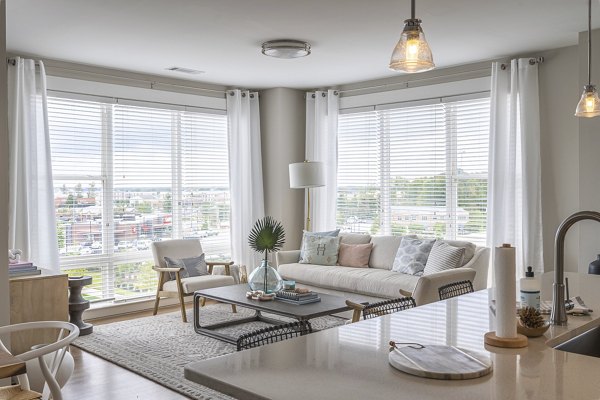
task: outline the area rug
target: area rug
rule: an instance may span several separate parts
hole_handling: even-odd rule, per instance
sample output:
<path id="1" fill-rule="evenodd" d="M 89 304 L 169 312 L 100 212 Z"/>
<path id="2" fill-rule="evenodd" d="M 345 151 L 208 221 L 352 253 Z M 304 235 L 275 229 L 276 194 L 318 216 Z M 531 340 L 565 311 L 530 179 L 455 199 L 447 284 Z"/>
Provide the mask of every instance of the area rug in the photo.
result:
<path id="1" fill-rule="evenodd" d="M 192 399 L 215 400 L 231 400 L 229 396 L 184 379 L 184 366 L 193 362 L 235 352 L 236 346 L 195 333 L 192 322 L 182 323 L 180 311 L 151 317 L 146 317 L 103 325 L 95 326 L 92 334 L 78 338 L 73 345 L 145 377 Z M 237 314 L 231 314 L 231 306 L 224 304 L 210 304 L 201 309 L 201 324 L 211 324 L 251 316 L 255 311 L 239 307 Z M 235 336 L 270 325 L 262 322 L 251 322 L 220 329 L 219 331 Z M 346 320 L 338 317 L 328 316 L 311 320 L 312 328 L 320 330 L 344 324 Z M 266 314 L 285 323 L 291 321 L 287 318 Z M 192 310 L 188 310 L 188 320 L 193 321 Z"/>

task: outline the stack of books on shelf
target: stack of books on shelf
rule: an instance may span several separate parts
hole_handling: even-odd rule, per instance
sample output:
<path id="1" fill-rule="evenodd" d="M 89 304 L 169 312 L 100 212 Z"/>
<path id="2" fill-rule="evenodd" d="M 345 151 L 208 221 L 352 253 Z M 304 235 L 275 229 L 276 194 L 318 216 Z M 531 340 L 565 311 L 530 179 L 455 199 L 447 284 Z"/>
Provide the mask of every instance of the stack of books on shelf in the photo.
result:
<path id="1" fill-rule="evenodd" d="M 9 277 L 17 277 L 24 276 L 37 275 L 41 274 L 41 270 L 30 262 L 26 261 L 18 261 L 9 263 Z"/>
<path id="2" fill-rule="evenodd" d="M 297 289 L 293 290 L 281 290 L 276 293 L 275 299 L 284 302 L 297 305 L 313 303 L 322 301 L 317 292 L 304 291 Z"/>

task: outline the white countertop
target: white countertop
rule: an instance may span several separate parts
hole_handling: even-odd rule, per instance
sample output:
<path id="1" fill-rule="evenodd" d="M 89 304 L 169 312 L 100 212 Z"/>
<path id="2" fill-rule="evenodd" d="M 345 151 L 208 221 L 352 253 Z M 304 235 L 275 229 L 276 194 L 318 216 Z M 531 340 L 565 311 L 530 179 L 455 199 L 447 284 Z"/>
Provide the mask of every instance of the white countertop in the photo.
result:
<path id="1" fill-rule="evenodd" d="M 600 276 L 567 274 L 570 280 L 571 296 L 581 295 L 588 306 L 596 310 L 596 315 L 581 317 L 570 317 L 567 327 L 550 327 L 545 336 L 529 340 L 529 346 L 522 349 L 499 349 L 483 345 L 483 335 L 493 329 L 493 317 L 490 312 L 488 291 L 483 291 L 373 319 L 322 331 L 309 335 L 261 347 L 190 364 L 185 369 L 186 378 L 240 399 L 284 399 L 289 400 L 342 399 L 436 399 L 545 399 L 571 399 L 575 400 L 600 399 L 600 359 L 554 350 L 545 343 L 550 339 L 553 344 L 581 332 L 582 326 L 600 324 Z M 447 344 L 490 354 L 495 370 L 490 375 L 472 380 L 446 381 L 415 377 L 396 370 L 388 364 L 389 340 L 400 342 L 418 342 L 424 344 Z M 542 297 L 546 298 L 551 293 L 548 289 L 552 277 L 544 276 Z"/>

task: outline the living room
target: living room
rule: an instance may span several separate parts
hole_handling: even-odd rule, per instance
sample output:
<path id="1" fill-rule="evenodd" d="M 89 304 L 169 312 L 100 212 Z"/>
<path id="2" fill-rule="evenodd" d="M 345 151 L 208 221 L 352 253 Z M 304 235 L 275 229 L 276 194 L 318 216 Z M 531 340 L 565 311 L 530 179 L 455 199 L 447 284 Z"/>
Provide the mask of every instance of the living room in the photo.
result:
<path id="1" fill-rule="evenodd" d="M 155 300 L 156 292 L 167 291 L 152 250 L 173 239 L 199 240 L 213 275 L 240 284 L 251 279 L 264 257 L 247 246 L 255 221 L 271 215 L 285 230 L 285 243 L 268 258 L 283 276 L 324 295 L 340 295 L 359 303 L 399 297 L 401 289 L 414 297 L 422 271 L 401 282 L 392 271 L 360 271 L 377 269 L 386 237 L 397 237 L 390 260 L 394 260 L 402 236 L 471 243 L 479 258 L 467 265 L 465 249 L 461 266 L 478 269 L 473 281 L 476 293 L 494 285 L 493 248 L 507 242 L 516 247 L 516 282 L 531 264 L 537 278 L 544 277 L 542 296 L 551 301 L 557 230 L 565 218 L 580 210 L 600 210 L 596 149 L 600 148 L 599 119 L 573 116 L 584 85 L 597 82 L 600 59 L 600 4 L 595 1 L 478 2 L 465 0 L 444 5 L 430 0 L 369 2 L 241 2 L 86 2 L 23 0 L 1 0 L 2 52 L 8 60 L 0 93 L 0 155 L 0 223 L 1 249 L 23 251 L 22 259 L 64 277 L 91 276 L 82 293 L 90 308 L 80 314 L 95 330 L 74 340 L 75 374 L 63 388 L 64 398 L 229 398 L 283 398 L 255 390 L 252 382 L 234 381 L 241 393 L 219 381 L 219 368 L 234 362 L 235 348 L 214 338 L 203 338 L 210 348 L 200 357 L 155 364 L 151 373 L 101 349 L 127 324 L 135 327 L 123 336 L 141 334 L 164 320 L 185 338 L 195 338 L 193 290 Z M 322 232 L 340 229 L 342 245 L 373 245 L 365 267 L 352 269 L 356 281 L 296 269 L 306 231 Z M 574 294 L 597 277 L 586 274 L 598 251 L 596 224 L 584 222 L 570 229 L 561 256 Z M 32 137 L 39 147 L 16 147 L 14 132 L 29 129 L 15 122 L 17 67 L 22 62 L 34 78 L 35 97 L 44 91 L 41 114 L 48 122 Z M 345 326 L 329 314 L 314 319 L 314 346 L 332 346 L 332 332 L 339 332 L 340 349 L 353 339 L 367 347 L 371 338 L 383 349 L 393 333 L 411 336 L 401 328 L 362 322 Z M 390 68 L 390 58 L 411 11 L 420 20 L 436 67 L 416 74 Z M 15 324 L 14 311 L 28 302 L 11 296 L 17 289 L 7 261 L 0 261 L 0 327 Z M 320 164 L 322 183 L 293 185 L 291 167 L 298 164 Z M 496 377 L 481 386 L 455 386 L 457 397 L 493 397 L 490 387 L 505 381 Z M 119 390 L 83 389 L 100 368 L 107 386 L 112 378 L 132 382 Z M 203 383 L 210 391 L 193 387 L 199 378 L 182 366 L 203 360 L 215 373 Z M 212 319 L 236 309 L 205 297 L 199 312 Z M 417 314 L 418 309 L 396 313 L 422 327 L 419 315 L 438 315 L 440 305 L 422 306 L 432 314 Z M 136 356 L 129 342 L 115 340 L 113 352 Z M 159 376 L 171 363 L 177 367 L 168 383 Z M 515 398 L 521 398 L 524 383 L 515 376 Z M 539 389 L 531 398 L 562 398 Z M 370 285 L 368 272 L 391 286 Z M 494 358 L 494 374 L 501 375 L 503 359 Z M 52 172 L 49 180 L 27 169 Z M 320 398 L 336 398 L 331 385 Z M 579 398 L 600 390 L 592 384 Z M 417 399 L 422 382 L 412 381 Z M 250 314 L 237 303 L 240 318 Z M 172 336 L 161 328 L 156 338 Z M 297 372 L 312 380 L 309 369 Z M 580 365 L 597 366 L 585 358 Z M 262 365 L 268 370 L 282 361 Z M 149 325 L 134 325 L 148 317 Z M 360 279 L 368 288 L 358 290 Z"/>

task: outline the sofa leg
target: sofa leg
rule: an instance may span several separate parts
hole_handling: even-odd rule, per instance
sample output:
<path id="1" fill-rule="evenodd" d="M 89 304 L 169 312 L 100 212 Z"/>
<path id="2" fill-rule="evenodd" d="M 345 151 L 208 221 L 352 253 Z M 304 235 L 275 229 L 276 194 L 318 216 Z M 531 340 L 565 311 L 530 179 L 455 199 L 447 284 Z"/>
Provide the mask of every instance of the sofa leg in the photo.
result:
<path id="1" fill-rule="evenodd" d="M 200 306 L 203 307 L 204 307 L 206 302 L 206 298 L 204 297 L 202 297 L 201 300 Z"/>
<path id="2" fill-rule="evenodd" d="M 232 313 L 237 313 L 236 305 L 234 304 L 231 305 L 232 311 Z"/>

